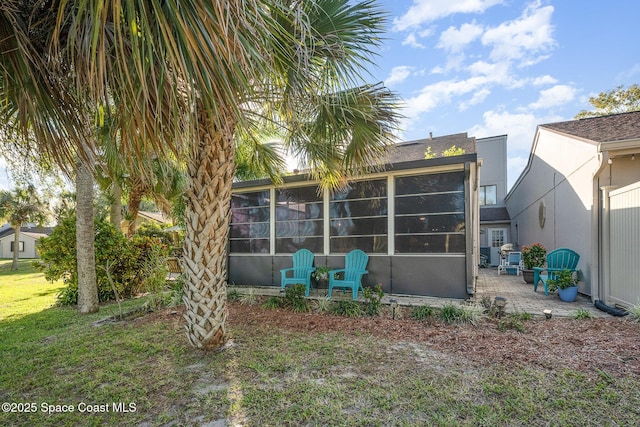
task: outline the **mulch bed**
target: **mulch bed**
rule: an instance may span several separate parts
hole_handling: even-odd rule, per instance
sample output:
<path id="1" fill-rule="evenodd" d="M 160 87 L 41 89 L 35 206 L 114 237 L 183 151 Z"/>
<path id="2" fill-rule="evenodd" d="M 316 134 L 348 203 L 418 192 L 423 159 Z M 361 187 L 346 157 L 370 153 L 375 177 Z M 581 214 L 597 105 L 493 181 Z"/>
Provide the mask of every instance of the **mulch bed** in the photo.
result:
<path id="1" fill-rule="evenodd" d="M 492 319 L 483 320 L 476 325 L 451 325 L 435 322 L 424 322 L 407 319 L 392 319 L 388 316 L 351 318 L 315 313 L 296 313 L 283 309 L 267 309 L 257 305 L 245 305 L 235 302 L 228 302 L 228 327 L 259 332 L 279 329 L 304 333 L 320 333 L 337 332 L 347 335 L 369 335 L 396 342 L 419 343 L 430 346 L 442 354 L 442 358 L 461 357 L 479 366 L 499 365 L 514 368 L 532 367 L 553 370 L 565 368 L 590 373 L 604 373 L 616 377 L 631 377 L 640 378 L 640 324 L 627 318 L 571 319 L 536 319 L 524 322 L 525 333 L 510 329 L 503 331 L 498 330 L 497 321 Z M 184 322 L 181 315 L 184 307 L 164 310 L 149 317 L 159 321 L 163 319 Z"/>

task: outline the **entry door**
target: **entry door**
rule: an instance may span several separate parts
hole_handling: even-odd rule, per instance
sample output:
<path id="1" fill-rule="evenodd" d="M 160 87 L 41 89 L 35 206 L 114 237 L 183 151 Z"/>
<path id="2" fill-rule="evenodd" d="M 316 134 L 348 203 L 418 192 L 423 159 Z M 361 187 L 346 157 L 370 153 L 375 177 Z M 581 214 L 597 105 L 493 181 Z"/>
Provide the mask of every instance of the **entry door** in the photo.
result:
<path id="1" fill-rule="evenodd" d="M 490 257 L 490 266 L 496 266 L 500 264 L 500 247 L 507 242 L 507 228 L 487 228 L 489 243 L 491 248 Z"/>

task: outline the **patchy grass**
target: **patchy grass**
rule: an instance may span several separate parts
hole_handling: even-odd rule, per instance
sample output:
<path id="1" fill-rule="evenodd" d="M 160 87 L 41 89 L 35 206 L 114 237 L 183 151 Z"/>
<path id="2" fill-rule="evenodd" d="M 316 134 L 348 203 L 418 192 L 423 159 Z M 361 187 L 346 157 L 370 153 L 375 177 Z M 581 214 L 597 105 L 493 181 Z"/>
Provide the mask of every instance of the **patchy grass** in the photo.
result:
<path id="1" fill-rule="evenodd" d="M 365 334 L 347 334 L 340 332 L 300 332 L 235 319 L 229 333 L 235 343 L 222 353 L 208 353 L 191 349 L 187 344 L 179 311 L 170 309 L 126 322 L 95 322 L 117 313 L 117 306 L 107 305 L 94 315 L 80 316 L 71 308 L 48 308 L 6 318 L 0 322 L 0 358 L 4 361 L 0 373 L 0 401 L 35 405 L 35 413 L 0 413 L 0 425 L 24 426 L 93 425 L 200 425 L 217 421 L 222 425 L 272 426 L 325 425 L 363 426 L 373 425 L 396 426 L 432 425 L 439 426 L 548 425 L 634 425 L 640 416 L 640 383 L 636 377 L 619 378 L 602 371 L 585 373 L 566 369 L 551 369 L 540 366 L 487 364 L 480 366 L 465 358 L 463 353 L 445 352 L 427 340 L 419 342 L 396 341 Z M 43 409 L 64 409 L 50 405 L 72 405 L 74 412 L 46 414 Z M 143 299 L 125 302 L 124 309 L 131 311 L 145 303 Z M 82 404 L 95 405 L 89 413 Z M 22 297 L 37 298 L 37 291 Z M 302 323 L 309 313 L 300 313 Z"/>

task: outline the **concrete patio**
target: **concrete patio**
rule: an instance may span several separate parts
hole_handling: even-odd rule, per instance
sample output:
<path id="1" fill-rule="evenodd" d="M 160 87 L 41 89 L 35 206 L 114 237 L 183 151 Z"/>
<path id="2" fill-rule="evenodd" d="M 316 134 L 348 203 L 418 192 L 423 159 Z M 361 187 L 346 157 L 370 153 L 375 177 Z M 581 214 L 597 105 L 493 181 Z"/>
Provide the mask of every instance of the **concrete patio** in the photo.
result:
<path id="1" fill-rule="evenodd" d="M 475 300 L 479 302 L 485 295 L 493 300 L 497 296 L 501 296 L 507 299 L 506 312 L 524 312 L 542 316 L 545 309 L 552 310 L 552 316 L 567 317 L 573 316 L 579 308 L 586 310 L 594 317 L 610 317 L 610 315 L 597 309 L 589 297 L 579 294 L 575 302 L 569 303 L 561 301 L 556 293 L 551 293 L 545 297 L 543 285 L 538 286 L 537 292 L 533 292 L 533 285 L 525 283 L 522 276 L 502 274 L 498 276 L 496 268 L 481 268 L 479 272 Z"/>

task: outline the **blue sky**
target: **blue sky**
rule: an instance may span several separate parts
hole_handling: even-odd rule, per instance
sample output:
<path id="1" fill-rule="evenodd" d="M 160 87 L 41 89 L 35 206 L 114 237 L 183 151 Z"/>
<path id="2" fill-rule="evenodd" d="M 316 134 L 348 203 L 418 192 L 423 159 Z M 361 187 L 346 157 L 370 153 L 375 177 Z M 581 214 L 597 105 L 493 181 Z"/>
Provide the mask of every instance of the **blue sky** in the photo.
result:
<path id="1" fill-rule="evenodd" d="M 640 15 L 640 2 L 628 0 L 595 1 L 545 0 L 534 1 L 496 0 L 381 0 L 382 6 L 391 13 L 391 24 L 372 75 L 402 96 L 404 104 L 403 140 L 421 139 L 433 132 L 434 136 L 465 132 L 478 138 L 508 133 L 508 186 L 513 184 L 526 164 L 537 125 L 571 119 L 582 109 L 591 109 L 588 98 L 621 85 L 627 86 L 640 82 L 640 46 L 636 23 Z"/>
<path id="2" fill-rule="evenodd" d="M 434 136 L 465 132 L 478 138 L 508 133 L 508 186 L 512 185 L 526 164 L 537 125 L 570 119 L 581 110 L 590 108 L 589 97 L 621 85 L 627 86 L 640 82 L 640 44 L 636 26 L 640 13 L 640 3 L 633 0 L 539 0 L 527 1 L 505 0 L 378 0 L 380 5 L 390 13 L 391 20 L 375 67 L 370 70 L 373 80 L 383 81 L 403 98 L 405 120 L 399 140 L 421 139 L 433 132 Z M 0 157 L 0 189 L 8 187 L 7 177 Z"/>

